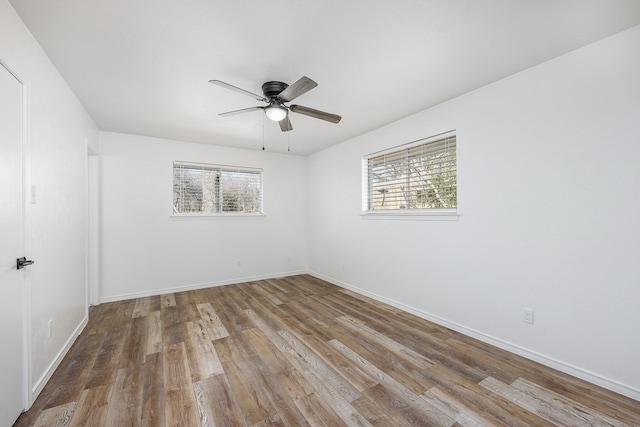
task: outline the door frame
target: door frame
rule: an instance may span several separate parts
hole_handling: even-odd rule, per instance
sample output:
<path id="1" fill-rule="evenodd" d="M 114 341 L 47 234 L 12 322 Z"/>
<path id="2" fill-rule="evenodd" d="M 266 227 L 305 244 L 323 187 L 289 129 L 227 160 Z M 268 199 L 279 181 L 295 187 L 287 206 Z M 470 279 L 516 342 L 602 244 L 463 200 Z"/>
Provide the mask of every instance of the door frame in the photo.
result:
<path id="1" fill-rule="evenodd" d="M 22 121 L 21 125 L 22 131 L 21 143 L 22 147 L 22 235 L 24 252 L 23 256 L 30 258 L 31 250 L 31 245 L 29 221 L 31 214 L 29 201 L 31 192 L 30 148 L 29 144 L 30 136 L 30 106 L 29 102 L 30 96 L 30 83 L 24 80 L 4 61 L 0 58 L 0 66 L 6 69 L 22 86 Z M 29 410 L 34 399 L 31 389 L 31 364 L 32 360 L 31 353 L 31 275 L 29 269 L 24 270 L 22 288 L 22 357 L 22 383 L 23 389 L 22 397 L 23 411 Z"/>
<path id="2" fill-rule="evenodd" d="M 91 305 L 100 305 L 100 254 L 99 250 L 100 246 L 99 209 L 99 191 L 100 187 L 99 154 L 89 146 L 88 140 L 85 139 L 85 144 L 87 148 L 87 202 L 88 206 L 87 213 L 87 298 L 87 309 Z"/>

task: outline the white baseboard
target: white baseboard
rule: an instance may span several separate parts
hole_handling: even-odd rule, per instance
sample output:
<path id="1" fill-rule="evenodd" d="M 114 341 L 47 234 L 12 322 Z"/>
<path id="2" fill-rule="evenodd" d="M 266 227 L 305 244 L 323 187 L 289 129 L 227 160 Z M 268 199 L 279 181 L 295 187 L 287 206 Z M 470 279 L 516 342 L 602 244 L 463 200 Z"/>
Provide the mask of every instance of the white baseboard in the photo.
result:
<path id="1" fill-rule="evenodd" d="M 398 308 L 422 318 L 510 352 L 517 354 L 526 358 L 597 385 L 633 399 L 640 401 L 640 390 L 573 365 L 522 347 L 468 327 L 442 318 L 390 299 L 356 287 L 313 271 L 307 271 L 308 274 L 336 285 Z"/>
<path id="2" fill-rule="evenodd" d="M 303 274 L 307 274 L 307 270 L 299 270 L 297 271 L 285 272 L 259 276 L 243 277 L 220 281 L 203 283 L 199 284 L 194 284 L 162 289 L 157 289 L 134 293 L 117 295 L 100 298 L 100 303 L 104 303 L 124 300 L 152 296 L 161 295 L 170 293 L 187 291 L 234 284 L 285 277 Z"/>
<path id="3" fill-rule="evenodd" d="M 88 323 L 88 315 L 87 313 L 80 323 L 71 335 L 63 347 L 59 352 L 40 378 L 36 381 L 31 390 L 30 402 L 34 402 L 53 374 L 58 367 L 65 356 L 80 334 Z"/>

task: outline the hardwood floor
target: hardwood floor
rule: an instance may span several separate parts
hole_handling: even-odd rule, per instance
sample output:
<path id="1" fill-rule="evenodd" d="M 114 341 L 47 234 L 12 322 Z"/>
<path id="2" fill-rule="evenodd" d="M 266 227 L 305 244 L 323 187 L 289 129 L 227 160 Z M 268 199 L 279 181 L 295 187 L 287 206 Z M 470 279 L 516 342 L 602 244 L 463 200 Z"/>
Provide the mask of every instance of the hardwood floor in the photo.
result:
<path id="1" fill-rule="evenodd" d="M 298 426 L 460 426 L 506 426 L 591 425 L 640 426 L 640 403 L 467 337 L 397 309 L 306 275 L 240 284 L 104 304 L 91 309 L 89 322 L 29 412 L 23 414 L 14 426 Z"/>

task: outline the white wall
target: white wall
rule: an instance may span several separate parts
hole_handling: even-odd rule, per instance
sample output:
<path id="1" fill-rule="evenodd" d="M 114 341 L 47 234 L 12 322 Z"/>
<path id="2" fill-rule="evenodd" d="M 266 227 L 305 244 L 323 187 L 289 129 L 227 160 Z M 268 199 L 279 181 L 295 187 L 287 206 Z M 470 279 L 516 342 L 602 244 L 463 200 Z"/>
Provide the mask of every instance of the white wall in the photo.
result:
<path id="1" fill-rule="evenodd" d="M 273 277 L 306 271 L 305 158 L 288 155 L 112 133 L 100 132 L 102 182 L 101 287 L 102 302 L 136 296 L 171 292 L 175 290 L 246 281 L 258 278 Z M 185 161 L 262 168 L 264 188 L 264 217 L 259 219 L 176 219 L 171 217 L 172 201 L 172 161 Z"/>
<path id="2" fill-rule="evenodd" d="M 97 128 L 75 96 L 6 0 L 0 0 L 0 59 L 28 85 L 27 146 L 27 189 L 31 183 L 37 187 L 37 205 L 27 205 L 27 256 L 36 261 L 29 269 L 30 291 L 31 388 L 37 393 L 85 320 L 87 314 L 86 273 L 87 191 L 86 167 L 88 146 L 97 152 L 98 146 Z M 53 320 L 52 336 L 48 338 L 46 333 L 48 320 Z"/>
<path id="3" fill-rule="evenodd" d="M 640 27 L 636 27 L 311 156 L 308 167 L 309 268 L 314 274 L 393 302 L 426 317 L 640 399 L 640 218 Z M 458 151 L 459 219 L 455 221 L 368 220 L 360 217 L 362 155 L 453 129 L 457 129 Z M 535 325 L 521 322 L 522 307 L 535 309 Z"/>

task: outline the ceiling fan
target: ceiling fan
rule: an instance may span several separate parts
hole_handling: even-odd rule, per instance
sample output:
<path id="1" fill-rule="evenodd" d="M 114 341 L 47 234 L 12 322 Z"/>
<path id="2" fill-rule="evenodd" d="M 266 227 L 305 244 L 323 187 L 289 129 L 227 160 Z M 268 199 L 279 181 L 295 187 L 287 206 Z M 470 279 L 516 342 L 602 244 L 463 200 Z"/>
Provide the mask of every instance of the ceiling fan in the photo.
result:
<path id="1" fill-rule="evenodd" d="M 303 94 L 316 87 L 317 83 L 308 77 L 304 76 L 291 85 L 277 81 L 271 81 L 265 82 L 262 86 L 263 95 L 259 95 L 219 80 L 209 80 L 209 83 L 249 96 L 259 101 L 269 103 L 265 106 L 258 106 L 221 113 L 220 116 L 226 116 L 258 110 L 263 110 L 268 118 L 279 123 L 282 133 L 293 130 L 289 117 L 289 112 L 300 114 L 334 123 L 340 122 L 341 116 L 298 105 L 284 105 Z"/>

